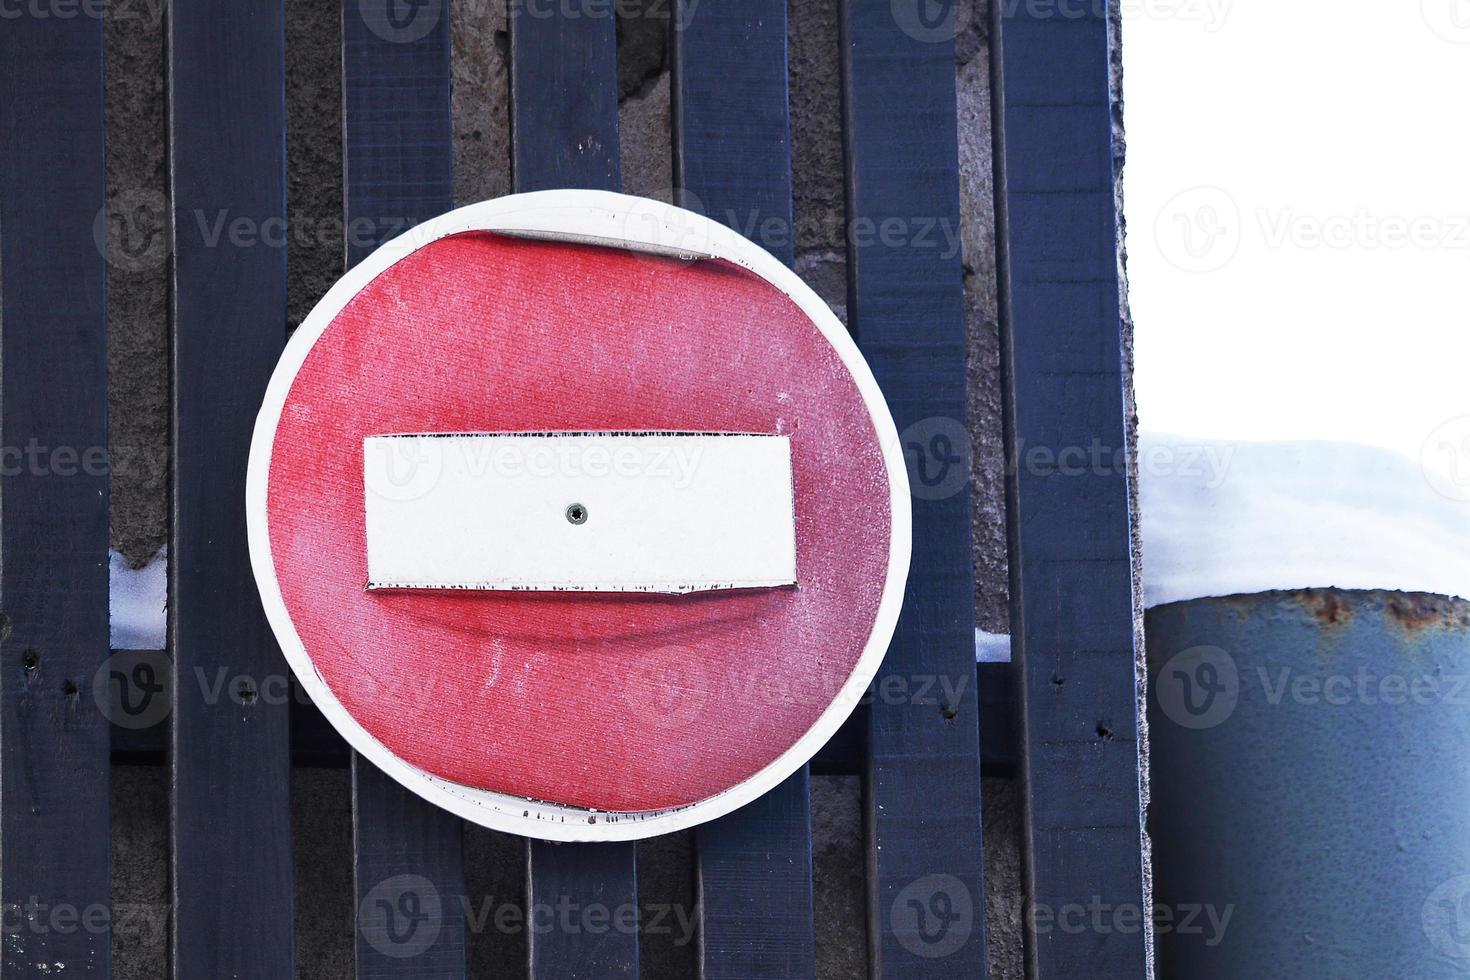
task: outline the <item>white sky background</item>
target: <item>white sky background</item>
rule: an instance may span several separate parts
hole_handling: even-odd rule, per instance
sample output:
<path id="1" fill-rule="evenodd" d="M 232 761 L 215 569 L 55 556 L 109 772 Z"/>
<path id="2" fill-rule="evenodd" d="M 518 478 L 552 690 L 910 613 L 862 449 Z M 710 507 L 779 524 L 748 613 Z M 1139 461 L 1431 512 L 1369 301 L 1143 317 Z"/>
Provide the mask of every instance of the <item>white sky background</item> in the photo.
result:
<path id="1" fill-rule="evenodd" d="M 1128 142 L 1125 179 L 1131 301 L 1136 327 L 1136 385 L 1141 427 L 1201 438 L 1349 440 L 1394 449 L 1416 460 L 1448 430 L 1459 438 L 1470 410 L 1470 72 L 1470 0 L 1121 0 L 1125 14 L 1123 40 L 1125 119 Z"/>

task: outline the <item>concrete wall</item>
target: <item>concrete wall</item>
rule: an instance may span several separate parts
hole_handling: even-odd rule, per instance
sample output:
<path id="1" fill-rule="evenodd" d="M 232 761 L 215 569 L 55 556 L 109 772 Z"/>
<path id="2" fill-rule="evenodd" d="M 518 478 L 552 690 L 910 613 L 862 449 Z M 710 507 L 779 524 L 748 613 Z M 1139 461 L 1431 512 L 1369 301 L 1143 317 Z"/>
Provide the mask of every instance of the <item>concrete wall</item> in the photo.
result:
<path id="1" fill-rule="evenodd" d="M 991 159 L 988 14 L 984 0 L 965 0 L 956 52 L 974 511 L 973 524 L 977 622 L 989 632 L 1008 632 Z M 136 565 L 148 561 L 166 541 L 168 432 L 167 264 L 136 270 L 112 268 L 108 281 L 111 440 L 117 457 L 112 493 L 112 545 Z M 341 271 L 341 196 L 339 0 L 287 0 L 290 252 L 290 321 L 293 328 Z M 791 0 L 791 84 L 798 270 L 845 317 L 845 271 L 837 0 Z M 108 21 L 109 194 L 115 208 L 138 210 L 161 205 L 167 191 L 161 0 L 113 0 L 119 15 Z M 349 785 L 344 770 L 300 770 L 294 774 L 297 952 L 302 977 L 350 977 L 353 919 Z M 122 910 L 115 944 L 118 977 L 161 977 L 167 926 L 167 782 L 160 768 L 119 767 L 114 778 L 115 901 Z M 507 37 L 503 0 L 453 0 L 456 200 L 461 204 L 509 192 Z M 813 794 L 820 974 L 834 979 L 862 976 L 866 969 L 860 784 L 856 777 L 818 777 Z M 671 190 L 668 55 L 664 19 L 634 16 L 619 23 L 623 185 L 628 192 L 669 199 Z M 1020 794 L 1009 779 L 985 780 L 987 917 L 993 977 L 1021 977 Z M 468 847 L 471 906 L 521 901 L 523 866 L 520 841 L 471 830 Z M 639 869 L 644 901 L 693 902 L 690 840 L 678 835 L 644 845 Z M 486 929 L 472 937 L 474 974 L 514 977 L 524 959 L 524 937 Z M 672 936 L 645 940 L 645 977 L 693 977 L 695 946 Z"/>

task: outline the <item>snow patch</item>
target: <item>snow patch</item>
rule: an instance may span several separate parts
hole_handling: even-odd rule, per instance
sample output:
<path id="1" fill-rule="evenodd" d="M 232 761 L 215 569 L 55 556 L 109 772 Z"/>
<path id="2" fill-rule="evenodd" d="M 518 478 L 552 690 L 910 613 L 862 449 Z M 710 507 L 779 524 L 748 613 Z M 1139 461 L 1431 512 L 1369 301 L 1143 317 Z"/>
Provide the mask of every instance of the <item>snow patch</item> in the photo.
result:
<path id="1" fill-rule="evenodd" d="M 1412 460 L 1388 450 L 1344 442 L 1237 443 L 1146 433 L 1140 435 L 1139 468 L 1145 603 L 1149 606 L 1210 596 L 1317 587 L 1416 591 L 1470 598 L 1470 503 L 1435 489 L 1436 476 Z"/>
<path id="2" fill-rule="evenodd" d="M 1011 661 L 1011 637 L 1007 634 L 990 633 L 977 628 L 975 632 L 975 639 L 976 661 L 980 663 L 1007 663 Z"/>
<path id="3" fill-rule="evenodd" d="M 145 650 L 162 650 L 166 645 L 167 551 L 166 545 L 143 568 L 133 569 L 117 551 L 111 551 L 109 557 L 110 585 L 110 646 L 114 649 Z"/>

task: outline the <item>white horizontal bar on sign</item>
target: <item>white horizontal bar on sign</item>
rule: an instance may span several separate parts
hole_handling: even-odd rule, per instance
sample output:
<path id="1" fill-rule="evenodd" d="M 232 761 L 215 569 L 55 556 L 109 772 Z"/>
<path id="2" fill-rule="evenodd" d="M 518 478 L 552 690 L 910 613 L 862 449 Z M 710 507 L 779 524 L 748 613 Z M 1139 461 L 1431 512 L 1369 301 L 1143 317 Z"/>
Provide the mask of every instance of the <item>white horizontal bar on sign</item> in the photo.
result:
<path id="1" fill-rule="evenodd" d="M 794 509 L 790 438 L 778 435 L 676 432 L 555 432 L 382 435 L 364 439 L 366 528 L 369 589 L 451 589 L 686 593 L 711 590 L 784 586 L 796 584 Z"/>

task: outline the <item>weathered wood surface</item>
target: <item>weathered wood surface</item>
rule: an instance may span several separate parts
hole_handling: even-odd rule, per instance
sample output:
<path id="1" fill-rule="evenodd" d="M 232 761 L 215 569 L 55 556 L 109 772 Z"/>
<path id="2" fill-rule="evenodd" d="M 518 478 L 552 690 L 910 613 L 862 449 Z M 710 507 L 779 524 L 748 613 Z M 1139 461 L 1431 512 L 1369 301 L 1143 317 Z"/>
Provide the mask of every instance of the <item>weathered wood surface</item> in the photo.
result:
<path id="1" fill-rule="evenodd" d="M 511 77 L 512 174 L 516 192 L 565 187 L 617 190 L 620 185 L 615 21 L 612 16 L 568 16 L 565 9 L 533 16 L 512 6 L 510 19 Z M 537 903 L 614 911 L 623 906 L 637 907 L 636 852 L 632 844 L 555 844 L 528 841 L 528 910 L 533 913 Z M 611 928 L 599 932 L 565 927 L 553 916 L 551 929 L 529 935 L 530 976 L 535 980 L 637 978 L 639 958 L 637 930 Z"/>
<path id="2" fill-rule="evenodd" d="M 790 265 L 794 257 L 786 5 L 784 0 L 687 0 L 679 5 L 673 32 L 672 95 L 676 184 L 684 204 L 745 234 Z M 805 767 L 754 803 L 699 829 L 697 833 L 702 976 L 706 978 L 795 978 L 815 976 L 809 767 Z"/>
<path id="3" fill-rule="evenodd" d="M 0 27 L 0 257 L 3 336 L 0 421 L 3 425 L 4 475 L 0 477 L 0 610 L 0 834 L 4 841 L 0 888 L 5 924 L 0 970 L 7 978 L 52 975 L 104 977 L 110 974 L 109 723 L 93 696 L 95 678 L 108 668 L 108 514 L 106 440 L 105 203 L 101 20 L 11 16 Z"/>
<path id="4" fill-rule="evenodd" d="M 1144 909 L 1128 475 L 1121 461 L 1126 439 L 1112 149 L 1109 46 L 1105 4 L 1060 15 L 1060 8 L 1019 5 L 1000 11 L 997 132 L 1005 166 L 997 181 L 1003 338 L 1010 459 L 1019 461 L 1008 480 L 1013 649 L 1023 703 L 1022 764 L 1028 802 L 1027 898 L 1036 908 L 1053 912 L 1071 904 Z M 1146 974 L 1147 960 L 1143 931 L 1049 930 L 1027 936 L 1030 966 L 1036 978 L 1135 978 Z M 1080 452 L 1106 465 L 1066 468 L 1050 463 Z"/>
<path id="5" fill-rule="evenodd" d="M 390 3 L 348 2 L 342 5 L 344 220 L 347 267 L 353 266 L 383 242 L 452 208 L 452 129 L 450 77 L 449 9 L 447 0 L 399 6 Z M 467 973 L 462 821 L 413 794 L 360 756 L 352 754 L 354 877 L 357 906 L 355 965 L 358 978 L 461 978 Z"/>
<path id="6" fill-rule="evenodd" d="M 887 659 L 874 683 L 869 732 L 870 955 L 876 975 L 899 978 L 984 976 L 986 968 L 980 806 L 980 775 L 965 418 L 965 340 L 962 259 L 942 230 L 959 228 L 959 194 L 952 7 L 948 30 L 898 15 L 909 6 L 846 0 L 842 11 L 849 215 L 849 322 L 893 412 L 909 467 L 913 508 L 913 558 L 904 607 Z"/>
<path id="7" fill-rule="evenodd" d="M 256 412 L 286 335 L 284 36 L 283 0 L 253 0 L 222 5 L 201 0 L 176 0 L 169 10 L 171 184 L 174 219 L 173 412 L 173 505 L 169 604 L 176 698 L 171 745 L 173 792 L 173 973 L 181 977 L 289 977 L 293 971 L 289 713 L 282 691 L 288 671 L 271 635 L 251 576 L 241 495 Z"/>

